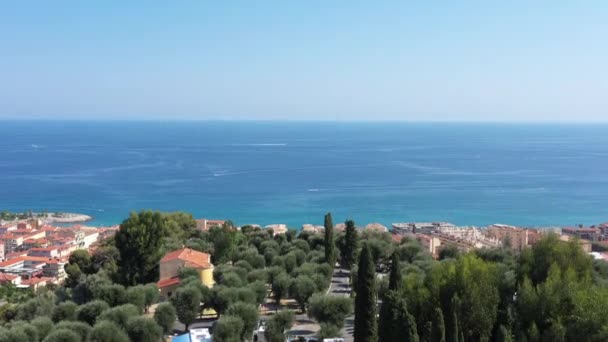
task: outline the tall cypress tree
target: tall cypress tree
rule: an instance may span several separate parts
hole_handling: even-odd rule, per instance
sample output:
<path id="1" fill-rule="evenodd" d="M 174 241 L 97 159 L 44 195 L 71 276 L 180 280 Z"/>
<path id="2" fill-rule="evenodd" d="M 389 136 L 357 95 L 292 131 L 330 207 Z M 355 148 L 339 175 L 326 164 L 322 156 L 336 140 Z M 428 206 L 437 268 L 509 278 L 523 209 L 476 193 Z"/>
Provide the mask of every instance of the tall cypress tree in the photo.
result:
<path id="1" fill-rule="evenodd" d="M 376 309 L 377 303 L 375 266 L 368 247 L 364 246 L 361 252 L 358 271 L 356 288 L 355 309 L 355 315 L 354 342 L 377 342 L 377 332 Z"/>
<path id="2" fill-rule="evenodd" d="M 391 291 L 389 290 L 383 298 L 382 303 L 379 314 L 378 325 L 378 340 L 384 342 L 390 342 L 394 341 L 394 337 L 396 332 L 394 325 L 394 311 L 395 313 L 394 303 L 398 295 L 395 291 Z"/>
<path id="3" fill-rule="evenodd" d="M 461 337 L 463 338 L 461 330 L 459 332 L 458 312 L 460 307 L 460 298 L 455 294 L 452 298 L 450 308 L 451 306 L 451 325 L 448 334 L 446 331 L 446 338 L 448 342 L 459 342 Z"/>
<path id="4" fill-rule="evenodd" d="M 341 256 L 342 260 L 342 265 L 350 270 L 356 261 L 357 239 L 357 232 L 354 220 L 347 220 L 345 223 L 346 226 L 345 231 L 345 242 L 344 255 Z"/>
<path id="5" fill-rule="evenodd" d="M 336 258 L 335 253 L 335 244 L 333 231 L 334 229 L 331 213 L 327 213 L 324 218 L 325 236 L 325 260 L 334 268 Z"/>
<path id="6" fill-rule="evenodd" d="M 431 342 L 446 342 L 445 335 L 445 327 L 443 315 L 441 308 L 435 308 L 433 315 L 432 322 Z"/>
<path id="7" fill-rule="evenodd" d="M 402 276 L 401 274 L 400 261 L 396 251 L 392 255 L 391 262 L 391 266 L 389 278 L 389 290 L 397 290 L 400 288 L 402 281 Z"/>

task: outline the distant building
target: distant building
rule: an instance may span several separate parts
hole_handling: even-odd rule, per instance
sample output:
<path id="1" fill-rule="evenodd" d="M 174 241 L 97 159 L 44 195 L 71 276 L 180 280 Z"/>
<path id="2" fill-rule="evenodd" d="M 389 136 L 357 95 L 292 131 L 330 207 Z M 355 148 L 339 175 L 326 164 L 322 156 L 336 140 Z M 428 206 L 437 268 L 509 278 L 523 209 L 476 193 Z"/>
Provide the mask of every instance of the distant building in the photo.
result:
<path id="1" fill-rule="evenodd" d="M 367 225 L 366 225 L 364 229 L 364 230 L 369 231 L 384 232 L 388 232 L 388 228 L 383 225 L 379 223 L 371 223 Z"/>
<path id="2" fill-rule="evenodd" d="M 423 248 L 427 251 L 436 259 L 441 246 L 442 246 L 441 239 L 435 236 L 423 234 L 415 234 L 415 239 L 421 244 Z"/>
<path id="3" fill-rule="evenodd" d="M 272 229 L 273 233 L 273 235 L 285 234 L 288 230 L 287 226 L 284 224 L 273 224 L 265 226 L 265 229 Z"/>
<path id="4" fill-rule="evenodd" d="M 186 267 L 196 269 L 199 273 L 200 280 L 203 285 L 210 287 L 214 285 L 213 274 L 214 265 L 211 262 L 209 254 L 200 252 L 188 248 L 184 248 L 179 250 L 168 253 L 160 260 L 160 280 L 156 283 L 161 292 L 161 296 L 167 298 L 171 296 L 180 283 L 179 274 L 180 269 Z"/>
<path id="5" fill-rule="evenodd" d="M 582 239 L 578 240 L 580 246 L 584 252 L 589 253 L 593 252 L 592 251 L 592 245 L 591 241 Z M 561 235 L 560 237 L 560 241 L 565 242 L 569 242 L 573 237 L 574 236 L 568 235 Z"/>
<path id="6" fill-rule="evenodd" d="M 600 229 L 596 228 L 582 228 L 568 227 L 562 229 L 562 235 L 565 235 L 577 237 L 580 239 L 588 240 L 594 242 L 600 240 L 601 233 Z"/>
<path id="7" fill-rule="evenodd" d="M 486 231 L 486 235 L 497 240 L 498 240 L 504 244 L 508 241 L 512 250 L 516 252 L 520 252 L 529 245 L 528 236 L 529 230 L 507 225 L 499 224 L 494 224 L 489 226 Z"/>
<path id="8" fill-rule="evenodd" d="M 196 219 L 197 229 L 201 231 L 206 231 L 213 227 L 220 227 L 224 225 L 225 221 L 226 220 L 212 220 L 202 219 Z"/>

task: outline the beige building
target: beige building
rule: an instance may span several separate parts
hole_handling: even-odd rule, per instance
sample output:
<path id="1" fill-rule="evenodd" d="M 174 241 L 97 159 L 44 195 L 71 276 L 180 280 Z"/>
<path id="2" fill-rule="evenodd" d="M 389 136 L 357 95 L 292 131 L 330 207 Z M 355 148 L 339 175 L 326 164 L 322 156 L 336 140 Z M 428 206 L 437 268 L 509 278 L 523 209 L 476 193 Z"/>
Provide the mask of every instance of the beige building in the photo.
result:
<path id="1" fill-rule="evenodd" d="M 528 230 L 507 225 L 495 224 L 488 227 L 486 234 L 490 237 L 498 240 L 504 242 L 509 241 L 512 250 L 516 252 L 520 252 L 528 246 Z"/>
<path id="2" fill-rule="evenodd" d="M 157 283 L 161 296 L 167 298 L 171 296 L 180 283 L 179 272 L 183 267 L 193 268 L 198 271 L 200 280 L 203 285 L 210 287 L 214 285 L 213 274 L 213 265 L 211 262 L 209 254 L 200 252 L 188 248 L 184 248 L 179 250 L 168 253 L 160 260 L 160 279 Z"/>

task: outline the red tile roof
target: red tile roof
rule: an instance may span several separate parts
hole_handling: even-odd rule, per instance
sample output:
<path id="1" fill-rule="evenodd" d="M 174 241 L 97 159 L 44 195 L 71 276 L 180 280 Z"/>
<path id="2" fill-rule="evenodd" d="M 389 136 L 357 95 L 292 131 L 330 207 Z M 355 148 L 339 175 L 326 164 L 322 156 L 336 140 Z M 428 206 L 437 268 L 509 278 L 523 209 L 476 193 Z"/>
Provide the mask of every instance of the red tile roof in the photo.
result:
<path id="1" fill-rule="evenodd" d="M 14 280 L 20 276 L 0 272 L 0 283 L 12 282 Z"/>
<path id="2" fill-rule="evenodd" d="M 175 278 L 170 278 L 159 280 L 156 285 L 157 285 L 158 288 L 161 288 L 170 286 L 175 285 L 180 283 L 180 281 L 179 277 L 173 277 Z"/>
<path id="3" fill-rule="evenodd" d="M 210 256 L 209 254 L 196 251 L 189 248 L 184 248 L 179 250 L 174 251 L 167 254 L 159 261 L 162 262 L 167 262 L 175 260 L 181 260 L 189 264 L 189 267 L 211 268 L 212 266 L 210 262 Z"/>

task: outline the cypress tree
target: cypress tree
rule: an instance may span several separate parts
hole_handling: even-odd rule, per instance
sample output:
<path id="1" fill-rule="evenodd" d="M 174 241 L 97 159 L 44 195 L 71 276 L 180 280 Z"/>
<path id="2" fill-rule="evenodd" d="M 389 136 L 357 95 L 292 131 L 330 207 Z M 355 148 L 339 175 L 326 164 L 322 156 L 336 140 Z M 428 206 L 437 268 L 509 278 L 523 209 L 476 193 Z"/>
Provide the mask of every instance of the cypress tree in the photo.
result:
<path id="1" fill-rule="evenodd" d="M 376 306 L 377 306 L 376 293 L 376 282 L 375 267 L 368 247 L 364 246 L 360 256 L 356 287 L 355 310 L 354 342 L 377 342 L 377 337 Z"/>
<path id="2" fill-rule="evenodd" d="M 350 270 L 356 261 L 357 237 L 357 232 L 354 220 L 347 220 L 345 223 L 346 226 L 345 231 L 345 246 L 344 255 L 342 255 L 342 265 Z"/>
<path id="3" fill-rule="evenodd" d="M 401 329 L 397 329 L 397 331 L 403 330 L 403 333 L 398 334 L 403 337 L 396 339 L 396 341 L 415 342 L 419 342 L 419 336 L 417 330 L 417 324 L 415 318 L 408 311 L 406 303 L 402 300 L 398 308 L 399 312 L 397 316 L 397 322 L 402 322 L 403 328 Z M 400 339 L 404 337 L 406 338 L 404 340 Z"/>
<path id="4" fill-rule="evenodd" d="M 391 266 L 389 278 L 389 290 L 398 290 L 400 287 L 402 282 L 402 278 L 400 265 L 399 258 L 396 251 L 392 255 L 391 262 Z"/>
<path id="5" fill-rule="evenodd" d="M 383 342 L 385 341 L 389 342 L 394 341 L 395 330 L 394 323 L 394 302 L 398 294 L 393 291 L 389 290 L 383 299 L 379 314 L 378 327 L 378 340 Z"/>
<path id="6" fill-rule="evenodd" d="M 497 332 L 495 339 L 496 342 L 512 342 L 512 338 L 511 333 L 505 326 L 501 324 L 498 329 Z"/>
<path id="7" fill-rule="evenodd" d="M 398 292 L 393 291 L 389 291 L 383 300 L 380 314 L 378 332 L 378 341 L 385 342 L 418 342 L 419 338 L 417 330 L 416 322 L 413 316 L 409 313 L 406 301 L 402 298 Z"/>
<path id="8" fill-rule="evenodd" d="M 448 342 L 459 342 L 462 334 L 459 330 L 458 313 L 460 306 L 460 299 L 455 294 L 451 301 L 451 324 L 450 329 L 448 334 L 446 331 L 446 337 Z"/>
<path id="9" fill-rule="evenodd" d="M 325 236 L 325 259 L 333 268 L 335 264 L 335 244 L 333 231 L 334 229 L 331 213 L 327 213 L 324 218 Z"/>
<path id="10" fill-rule="evenodd" d="M 431 342 L 445 342 L 445 327 L 443 315 L 441 308 L 436 308 L 434 311 L 433 319 L 432 323 Z"/>

